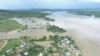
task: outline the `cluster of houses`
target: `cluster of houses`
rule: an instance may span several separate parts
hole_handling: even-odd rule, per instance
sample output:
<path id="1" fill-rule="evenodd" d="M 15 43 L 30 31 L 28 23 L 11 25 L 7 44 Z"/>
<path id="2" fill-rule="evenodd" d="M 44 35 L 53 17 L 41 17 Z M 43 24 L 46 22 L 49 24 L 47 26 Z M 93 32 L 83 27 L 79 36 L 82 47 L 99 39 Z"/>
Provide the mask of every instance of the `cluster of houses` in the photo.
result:
<path id="1" fill-rule="evenodd" d="M 13 50 L 13 48 L 6 50 L 6 54 L 8 54 L 12 53 L 16 50 L 18 51 L 16 52 L 18 53 L 23 50 L 20 49 L 25 47 L 24 46 L 27 44 L 22 40 L 21 41 L 22 44 L 20 46 L 16 46 L 15 50 Z M 24 55 L 27 56 L 28 54 L 28 52 L 25 52 Z M 15 55 L 17 56 L 21 56 L 22 55 L 18 54 Z M 6 56 L 4 53 L 2 56 Z M 29 45 L 28 43 L 27 45 Z"/>
<path id="2" fill-rule="evenodd" d="M 65 38 L 63 39 L 57 43 L 58 47 L 60 47 L 62 52 L 63 52 L 64 56 L 77 56 L 81 56 L 82 54 L 78 48 L 74 46 L 76 45 L 71 43 L 73 41 L 68 39 L 69 38 Z M 28 56 L 29 54 L 29 52 L 25 51 L 23 51 L 24 46 L 25 47 L 29 48 L 31 45 L 32 44 L 26 43 L 26 41 L 21 39 L 21 43 L 18 47 L 17 45 L 15 50 L 17 50 L 17 52 L 16 56 L 21 56 L 20 52 L 23 52 L 24 56 Z M 45 51 L 46 52 L 39 53 L 38 56 L 44 56 L 44 53 L 48 53 L 48 50 L 51 49 L 53 50 L 51 51 L 56 51 L 57 49 L 53 47 L 47 46 L 49 47 L 44 47 Z M 5 51 L 7 54 L 12 53 L 13 53 L 14 49 L 13 51 L 13 48 L 10 49 Z M 4 53 L 2 56 L 6 56 Z M 66 50 L 68 51 L 65 51 Z M 74 55 L 72 55 L 72 54 L 73 54 Z"/>
<path id="3" fill-rule="evenodd" d="M 59 42 L 58 45 L 59 47 L 63 49 L 65 49 L 66 47 L 67 51 L 65 52 L 65 56 L 78 56 L 82 55 L 80 51 L 76 48 L 74 44 L 71 44 L 71 40 L 66 39 L 68 38 L 63 38 L 65 39 L 61 40 L 60 44 Z M 75 55 L 70 55 L 73 53 Z"/>
<path id="4" fill-rule="evenodd" d="M 29 48 L 31 45 L 27 43 L 23 40 L 21 40 L 21 44 L 20 45 L 15 47 L 15 50 L 13 50 L 13 48 L 10 49 L 5 52 L 7 53 L 2 55 L 2 56 L 6 56 L 6 54 L 10 54 L 14 52 L 15 51 L 17 51 L 15 55 L 16 56 L 22 56 L 20 52 L 24 52 L 23 53 L 24 56 L 28 56 L 30 53 L 27 51 L 23 51 L 25 47 Z M 48 47 L 45 47 L 45 51 L 42 52 L 48 53 L 49 48 L 50 49 L 49 45 Z M 44 56 L 44 53 L 41 52 L 37 55 L 40 56 Z"/>

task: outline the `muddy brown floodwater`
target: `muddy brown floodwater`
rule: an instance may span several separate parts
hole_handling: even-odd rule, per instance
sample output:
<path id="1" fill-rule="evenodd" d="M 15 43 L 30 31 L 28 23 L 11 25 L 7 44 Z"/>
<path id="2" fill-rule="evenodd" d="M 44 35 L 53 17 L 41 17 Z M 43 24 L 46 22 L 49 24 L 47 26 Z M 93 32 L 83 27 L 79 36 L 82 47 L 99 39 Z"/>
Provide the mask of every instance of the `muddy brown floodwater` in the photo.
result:
<path id="1" fill-rule="evenodd" d="M 67 30 L 67 34 L 70 36 L 72 36 L 72 37 L 75 41 L 79 47 L 83 54 L 83 56 L 100 56 L 100 18 L 95 18 L 82 15 L 77 15 L 71 14 L 64 12 L 55 12 L 51 15 L 47 17 L 54 18 L 56 21 L 54 23 L 50 23 L 56 25 L 63 28 Z"/>

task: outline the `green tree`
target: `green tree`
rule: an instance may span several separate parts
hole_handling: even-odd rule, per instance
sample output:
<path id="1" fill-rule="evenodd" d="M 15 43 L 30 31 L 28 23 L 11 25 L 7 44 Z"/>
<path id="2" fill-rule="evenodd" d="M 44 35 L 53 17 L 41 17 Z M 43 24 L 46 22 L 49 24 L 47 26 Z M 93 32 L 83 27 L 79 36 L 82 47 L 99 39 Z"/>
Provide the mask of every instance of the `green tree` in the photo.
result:
<path id="1" fill-rule="evenodd" d="M 45 36 L 43 36 L 42 39 L 43 40 L 45 41 L 47 37 Z"/>

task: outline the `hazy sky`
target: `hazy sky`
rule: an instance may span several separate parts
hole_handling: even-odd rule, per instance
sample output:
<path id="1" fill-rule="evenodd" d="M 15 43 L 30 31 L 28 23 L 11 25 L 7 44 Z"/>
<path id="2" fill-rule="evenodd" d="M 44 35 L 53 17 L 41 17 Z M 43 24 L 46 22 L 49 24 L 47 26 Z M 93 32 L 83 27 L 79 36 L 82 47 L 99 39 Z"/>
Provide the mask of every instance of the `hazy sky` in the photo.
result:
<path id="1" fill-rule="evenodd" d="M 43 8 L 50 9 L 72 9 L 85 8 L 100 8 L 100 0 L 0 0 L 0 9 L 41 9 L 39 8 L 45 9 Z"/>

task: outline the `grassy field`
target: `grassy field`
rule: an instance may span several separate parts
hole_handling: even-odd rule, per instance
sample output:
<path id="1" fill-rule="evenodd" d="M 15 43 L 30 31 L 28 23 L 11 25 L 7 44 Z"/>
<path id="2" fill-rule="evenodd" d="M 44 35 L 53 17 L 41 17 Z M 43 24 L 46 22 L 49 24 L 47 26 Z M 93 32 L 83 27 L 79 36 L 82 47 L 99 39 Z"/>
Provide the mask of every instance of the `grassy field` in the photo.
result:
<path id="1" fill-rule="evenodd" d="M 6 44 L 6 45 L 0 52 L 1 53 L 4 54 L 5 52 L 6 51 L 10 49 L 12 49 L 16 48 L 16 46 L 21 44 L 21 43 L 20 39 L 12 39 L 7 41 L 9 42 Z M 0 54 L 0 55 L 1 55 L 2 54 Z"/>
<path id="2" fill-rule="evenodd" d="M 6 32 L 17 29 L 22 28 L 23 28 L 23 26 L 17 22 L 13 20 L 6 20 L 8 21 L 0 22 L 0 32 Z"/>

